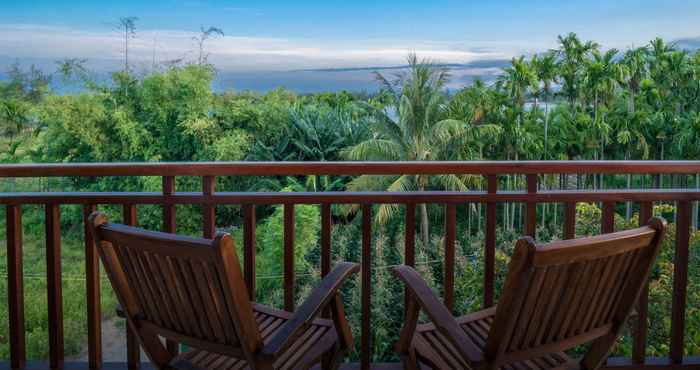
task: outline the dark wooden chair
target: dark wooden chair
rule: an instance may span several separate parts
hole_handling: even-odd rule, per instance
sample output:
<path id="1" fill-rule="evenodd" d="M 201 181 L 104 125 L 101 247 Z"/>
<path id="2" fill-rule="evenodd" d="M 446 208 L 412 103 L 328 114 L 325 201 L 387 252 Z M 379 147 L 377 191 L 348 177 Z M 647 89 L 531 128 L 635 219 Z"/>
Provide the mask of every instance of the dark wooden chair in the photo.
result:
<path id="1" fill-rule="evenodd" d="M 405 324 L 396 347 L 402 358 L 406 368 L 415 369 L 422 363 L 437 369 L 596 369 L 603 365 L 633 308 L 648 277 L 660 249 L 666 226 L 665 220 L 654 218 L 646 226 L 632 230 L 573 240 L 558 241 L 538 246 L 531 237 L 521 238 L 516 245 L 498 306 L 455 318 L 448 310 L 414 269 L 406 266 L 397 267 L 394 272 L 408 287 L 410 297 Z M 571 359 L 563 351 L 592 341 L 591 346 L 580 360 Z M 426 313 L 431 323 L 417 324 L 421 309 Z"/>
<path id="2" fill-rule="evenodd" d="M 352 344 L 352 335 L 347 323 L 338 289 L 345 280 L 360 269 L 358 264 L 341 263 L 325 278 L 295 313 L 278 310 L 251 302 L 245 286 L 238 257 L 231 236 L 221 233 L 213 240 L 194 238 L 150 231 L 118 224 L 109 223 L 103 214 L 96 212 L 90 218 L 93 233 L 99 253 L 129 326 L 137 336 L 145 352 L 157 369 L 306 369 L 319 363 L 325 369 L 337 368 L 343 354 Z M 167 351 L 162 343 L 161 337 L 192 347 L 189 352 L 176 356 Z M 320 311 L 331 311 L 332 320 L 318 318 Z"/>

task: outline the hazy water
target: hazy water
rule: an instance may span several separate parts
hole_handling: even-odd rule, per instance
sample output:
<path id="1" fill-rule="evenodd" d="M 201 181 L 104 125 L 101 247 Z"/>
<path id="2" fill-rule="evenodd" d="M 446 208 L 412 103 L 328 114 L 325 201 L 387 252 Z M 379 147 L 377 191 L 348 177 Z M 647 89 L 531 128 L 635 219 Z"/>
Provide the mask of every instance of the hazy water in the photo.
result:
<path id="1" fill-rule="evenodd" d="M 215 92 L 230 91 L 242 91 L 247 90 L 263 93 L 281 87 L 300 93 L 334 92 L 344 90 L 355 92 L 376 92 L 380 86 L 375 77 L 374 71 L 369 69 L 359 70 L 313 70 L 291 71 L 250 71 L 240 72 L 222 71 L 218 72 L 212 86 Z M 486 81 L 493 80 L 500 70 L 494 67 L 474 68 L 456 68 L 450 69 L 451 77 L 448 88 L 452 90 L 457 89 L 469 84 L 478 77 Z M 67 83 L 56 77 L 52 82 L 52 89 L 59 94 L 68 94 L 83 90 L 79 83 Z M 96 73 L 93 78 L 100 83 L 110 84 L 110 73 Z M 402 70 L 381 70 L 384 75 L 390 77 Z M 0 80 L 5 79 L 5 75 L 0 72 Z"/>

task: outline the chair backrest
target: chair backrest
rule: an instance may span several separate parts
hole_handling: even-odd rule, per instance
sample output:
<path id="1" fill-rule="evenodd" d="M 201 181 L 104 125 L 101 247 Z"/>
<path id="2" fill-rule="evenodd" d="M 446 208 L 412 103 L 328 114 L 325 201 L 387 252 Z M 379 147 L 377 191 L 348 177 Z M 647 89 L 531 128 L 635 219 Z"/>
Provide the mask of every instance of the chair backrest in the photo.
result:
<path id="1" fill-rule="evenodd" d="M 214 240 L 186 237 L 172 234 L 150 231 L 124 225 L 109 223 L 103 214 L 96 212 L 90 218 L 94 238 L 101 258 L 118 299 L 138 334 L 147 353 L 150 345 L 156 347 L 160 344 L 152 338 L 160 336 L 203 349 L 224 354 L 240 355 L 253 352 L 262 343 L 247 291 L 244 284 L 238 257 L 231 238 L 228 234 L 219 234 Z M 150 356 L 154 363 L 153 353 L 161 353 L 161 348 L 150 348 Z"/>
<path id="2" fill-rule="evenodd" d="M 516 245 L 489 337 L 486 348 L 486 356 L 496 363 L 505 364 L 571 348 L 604 337 L 612 345 L 622 326 L 629 315 L 647 279 L 659 251 L 666 226 L 665 221 L 656 218 L 649 221 L 648 226 L 631 230 L 572 240 L 558 241 L 539 246 L 529 237 L 521 238 Z M 596 357 L 600 354 L 607 356 L 607 350 L 596 349 Z"/>

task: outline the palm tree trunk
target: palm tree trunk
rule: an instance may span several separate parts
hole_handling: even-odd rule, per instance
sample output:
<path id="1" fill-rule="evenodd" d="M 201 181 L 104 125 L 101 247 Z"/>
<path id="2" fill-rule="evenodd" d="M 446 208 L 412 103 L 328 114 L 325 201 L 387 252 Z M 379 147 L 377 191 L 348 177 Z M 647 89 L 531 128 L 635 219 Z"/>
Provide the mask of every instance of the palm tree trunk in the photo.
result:
<path id="1" fill-rule="evenodd" d="M 548 121 L 549 116 L 548 101 L 548 97 L 545 93 L 545 111 L 544 132 L 544 160 L 548 160 L 548 127 L 549 119 Z"/>
<path id="2" fill-rule="evenodd" d="M 424 248 L 428 248 L 429 244 L 429 222 L 427 206 L 425 203 L 419 204 L 421 215 L 421 233 L 422 239 L 424 246 Z M 425 191 L 422 188 L 421 191 Z"/>
<path id="3" fill-rule="evenodd" d="M 692 219 L 692 223 L 693 227 L 697 230 L 700 226 L 699 224 L 698 226 L 698 222 L 699 214 L 698 216 L 700 206 L 700 202 L 696 201 L 694 203 Z M 696 189 L 700 189 L 700 175 L 696 173 L 695 177 L 696 183 Z"/>
<path id="4" fill-rule="evenodd" d="M 627 203 L 626 201 L 626 213 L 625 218 L 626 216 L 626 221 L 630 220 L 632 216 L 632 204 L 629 200 Z M 631 189 L 632 181 L 632 176 L 631 174 L 627 174 L 627 189 L 629 190 Z"/>

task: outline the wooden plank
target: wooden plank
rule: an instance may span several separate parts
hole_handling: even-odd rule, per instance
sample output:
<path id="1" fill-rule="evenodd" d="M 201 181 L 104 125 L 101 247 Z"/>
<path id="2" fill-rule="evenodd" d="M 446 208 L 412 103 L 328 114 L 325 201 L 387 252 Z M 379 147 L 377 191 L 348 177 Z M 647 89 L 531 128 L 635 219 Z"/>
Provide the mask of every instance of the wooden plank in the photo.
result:
<path id="1" fill-rule="evenodd" d="M 174 204 L 163 204 L 162 208 L 163 214 L 163 232 L 176 233 L 176 208 Z M 162 179 L 162 189 L 164 197 L 172 196 L 175 191 L 175 177 L 171 176 L 164 176 Z M 169 352 L 174 355 L 179 355 L 179 344 L 172 340 L 166 338 L 166 347 Z"/>
<path id="2" fill-rule="evenodd" d="M 293 312 L 295 305 L 294 295 L 295 291 L 295 267 L 294 254 L 295 232 L 295 208 L 294 204 L 285 204 L 284 207 L 284 307 L 286 311 Z"/>
<path id="3" fill-rule="evenodd" d="M 9 315 L 8 319 L 10 342 L 10 365 L 12 369 L 18 369 L 23 368 L 26 364 L 26 348 L 25 327 L 24 304 L 23 267 L 23 240 L 22 211 L 21 206 L 10 205 L 6 207 L 7 262 L 8 284 L 8 311 Z"/>
<path id="4" fill-rule="evenodd" d="M 537 201 L 531 200 L 526 203 L 525 226 L 524 234 L 534 238 L 536 235 L 537 213 Z M 528 174 L 526 177 L 527 187 L 527 191 L 528 195 L 536 194 L 538 185 L 538 178 L 537 174 Z"/>
<path id="5" fill-rule="evenodd" d="M 140 359 L 140 345 L 136 333 L 127 326 L 126 334 L 127 356 L 127 368 L 130 370 L 136 370 L 140 369 L 141 364 Z"/>
<path id="6" fill-rule="evenodd" d="M 416 208 L 415 204 L 411 203 L 406 205 L 405 216 L 405 227 L 404 250 L 404 264 L 413 267 L 415 266 L 415 246 L 416 224 L 415 214 Z M 409 292 L 408 288 L 404 287 L 404 316 L 407 312 L 407 310 L 410 300 Z"/>
<path id="7" fill-rule="evenodd" d="M 63 308 L 62 295 L 61 249 L 60 220 L 60 209 L 58 205 L 46 205 L 45 207 L 47 279 L 48 305 L 49 364 L 52 369 L 58 369 L 62 368 L 64 360 Z"/>
<path id="8" fill-rule="evenodd" d="M 324 278 L 331 270 L 331 241 L 332 225 L 331 204 L 323 204 L 321 207 L 321 274 Z"/>
<path id="9" fill-rule="evenodd" d="M 691 208 L 690 202 L 685 201 L 677 203 L 676 240 L 674 266 L 673 288 L 672 303 L 671 330 L 670 357 L 673 363 L 678 364 L 682 362 L 683 358 L 684 335 L 687 293 L 689 256 Z"/>
<path id="10" fill-rule="evenodd" d="M 85 205 L 83 209 L 84 237 L 85 249 L 86 277 L 86 295 L 87 315 L 88 337 L 88 362 L 90 369 L 99 369 L 102 365 L 101 304 L 99 257 L 90 229 L 89 217 L 96 209 L 95 205 Z"/>
<path id="11" fill-rule="evenodd" d="M 141 361 L 140 356 L 140 345 L 137 336 L 128 324 L 126 328 L 127 363 L 128 369 L 133 370 L 139 369 Z M 137 226 L 138 222 L 137 217 L 137 210 L 134 204 L 124 204 L 122 208 L 122 222 L 126 225 L 133 226 Z"/>
<path id="12" fill-rule="evenodd" d="M 484 298 L 483 307 L 486 308 L 493 306 L 494 302 L 495 260 L 496 238 L 496 227 L 497 203 L 493 202 L 488 202 L 486 206 L 485 244 L 484 277 Z M 487 178 L 487 190 L 488 194 L 496 194 L 498 185 L 498 179 L 497 175 L 489 175 Z"/>
<path id="13" fill-rule="evenodd" d="M 679 174 L 693 174 L 700 173 L 700 161 L 605 161 L 586 160 L 582 161 L 414 161 L 396 162 L 356 161 L 328 162 L 229 162 L 125 163 L 86 163 L 54 164 L 41 163 L 33 164 L 12 164 L 0 166 L 0 177 L 35 177 L 110 176 L 258 176 L 361 175 L 470 174 L 484 175 L 505 173 L 518 174 L 601 174 L 646 174 L 650 173 Z"/>
<path id="14" fill-rule="evenodd" d="M 602 217 L 601 232 L 605 234 L 606 233 L 613 233 L 614 229 L 615 203 L 613 202 L 603 202 Z"/>
<path id="15" fill-rule="evenodd" d="M 371 331 L 371 297 L 372 289 L 371 285 L 372 243 L 372 204 L 362 204 L 362 257 L 361 261 L 362 269 L 361 278 L 362 282 L 361 291 L 361 315 L 362 319 L 361 330 L 361 343 L 360 347 L 361 367 L 364 370 L 370 369 L 370 361 L 372 352 Z"/>
<path id="16" fill-rule="evenodd" d="M 563 235 L 564 239 L 575 239 L 576 214 L 576 202 L 566 202 L 564 205 L 564 223 L 563 228 L 564 226 Z"/>
<path id="17" fill-rule="evenodd" d="M 255 267 L 256 261 L 256 210 L 254 205 L 246 204 L 243 207 L 244 220 L 243 229 L 244 259 L 244 276 L 249 296 L 251 301 L 256 301 L 256 271 Z"/>
<path id="18" fill-rule="evenodd" d="M 455 250 L 456 228 L 456 205 L 453 203 L 447 203 L 445 211 L 445 249 L 444 272 L 444 302 L 446 307 L 452 312 L 454 309 L 454 292 L 455 270 Z"/>
<path id="19" fill-rule="evenodd" d="M 321 248 L 321 277 L 326 277 L 331 270 L 331 243 L 332 223 L 331 204 L 321 204 L 321 238 L 320 242 Z M 331 311 L 327 309 L 323 313 L 323 318 L 331 318 Z"/>
<path id="20" fill-rule="evenodd" d="M 534 194 L 518 191 L 505 191 L 494 194 L 488 194 L 482 191 L 438 191 L 386 192 L 376 191 L 364 192 L 219 192 L 210 196 L 189 192 L 181 192 L 166 198 L 159 192 L 50 192 L 0 193 L 0 204 L 121 204 L 125 203 L 144 204 L 187 204 L 198 205 L 207 204 L 214 205 L 237 204 L 276 205 L 285 203 L 304 204 L 355 204 L 370 203 L 374 204 L 443 203 L 453 202 L 457 203 L 518 202 L 555 203 L 580 202 L 636 202 L 700 200 L 700 189 L 663 189 L 661 190 L 568 190 L 546 190 Z"/>
<path id="21" fill-rule="evenodd" d="M 163 204 L 162 208 L 163 212 L 163 232 L 176 233 L 176 209 L 174 204 Z M 164 197 L 172 196 L 175 192 L 175 177 L 171 176 L 165 176 L 162 178 L 163 184 L 162 182 L 163 193 Z"/>
<path id="22" fill-rule="evenodd" d="M 632 361 L 636 364 L 643 364 L 646 356 L 646 345 L 648 333 L 648 309 L 649 285 L 647 281 L 644 286 L 637 303 L 637 319 L 636 326 L 633 331 L 634 335 L 633 342 Z M 640 202 L 639 222 L 640 226 L 646 225 L 648 221 L 653 215 L 653 202 Z"/>
<path id="23" fill-rule="evenodd" d="M 215 222 L 215 205 L 208 203 L 202 206 L 203 218 L 203 237 L 209 239 L 214 239 L 216 231 Z M 216 178 L 212 176 L 204 176 L 202 179 L 202 192 L 204 197 L 211 197 L 215 192 Z"/>
<path id="24" fill-rule="evenodd" d="M 414 267 L 415 265 L 415 246 L 416 224 L 416 204 L 406 204 L 405 223 L 405 228 L 404 251 L 404 263 L 409 266 Z"/>

